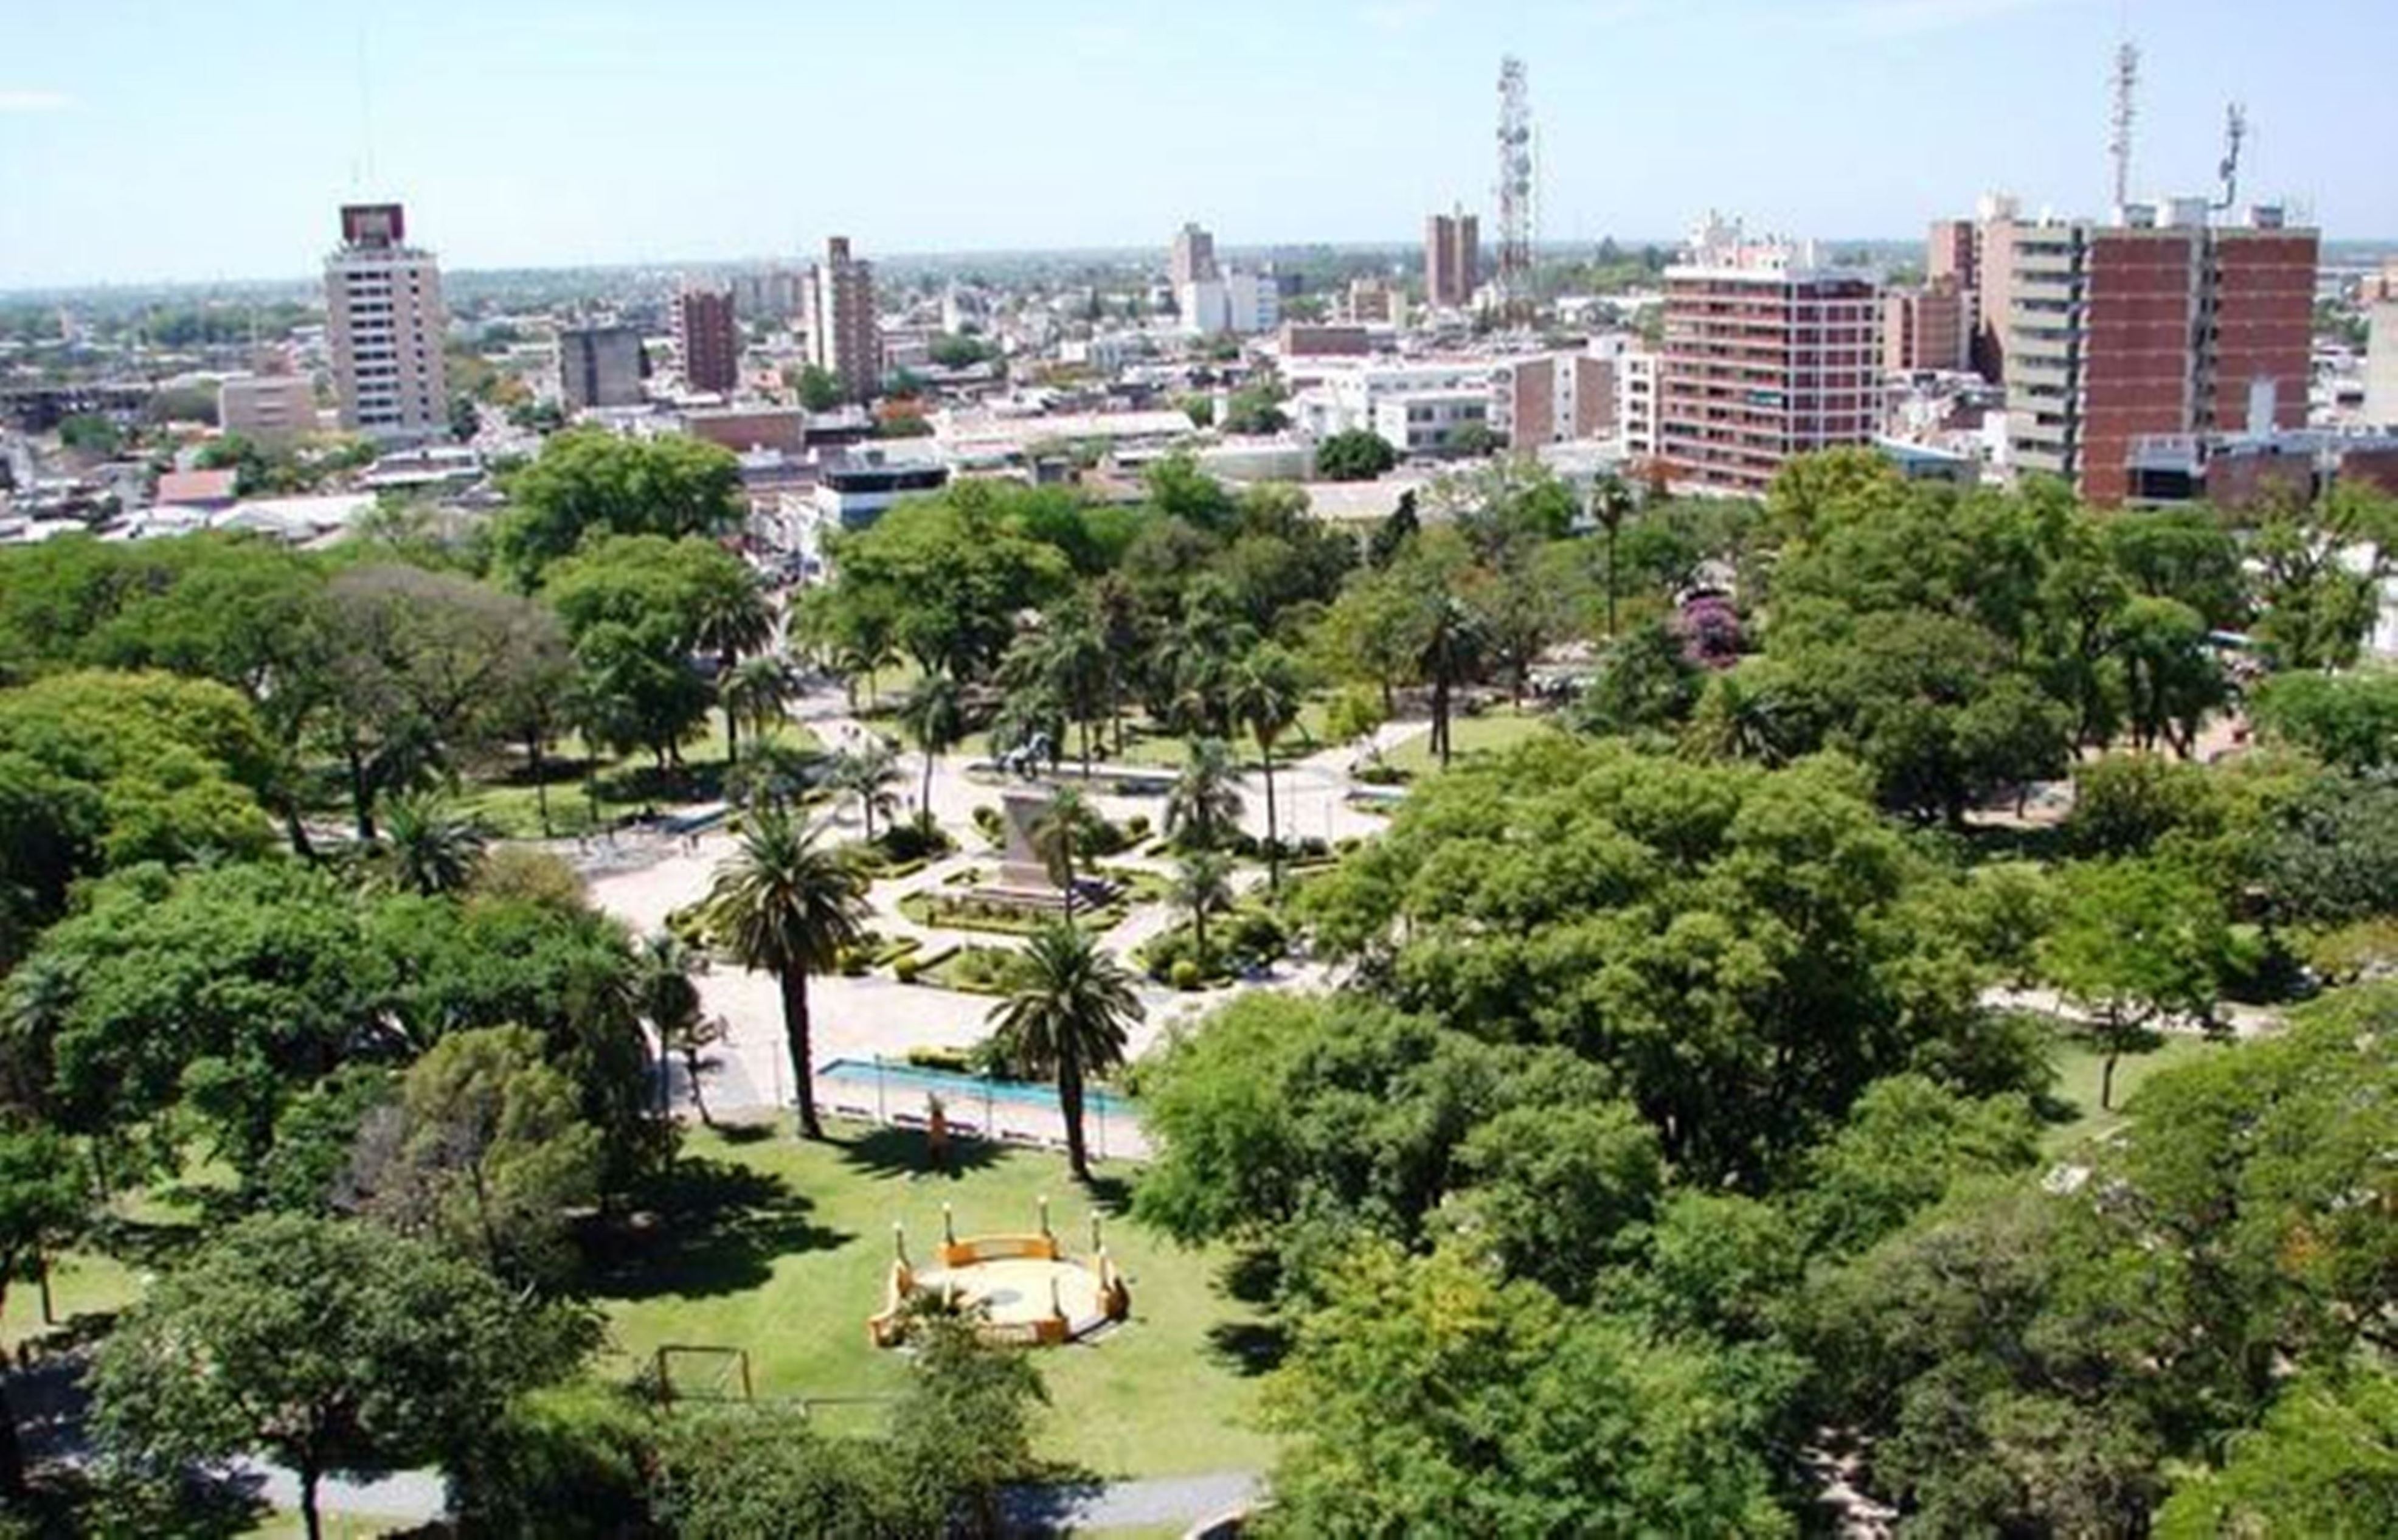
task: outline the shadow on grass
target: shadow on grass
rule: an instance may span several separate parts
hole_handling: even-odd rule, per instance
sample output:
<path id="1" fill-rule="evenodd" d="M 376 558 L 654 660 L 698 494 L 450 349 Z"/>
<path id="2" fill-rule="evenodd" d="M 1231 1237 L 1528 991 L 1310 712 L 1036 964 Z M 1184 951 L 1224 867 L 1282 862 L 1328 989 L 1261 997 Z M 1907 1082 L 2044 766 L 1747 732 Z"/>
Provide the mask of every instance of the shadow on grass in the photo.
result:
<path id="1" fill-rule="evenodd" d="M 1280 1282 L 1280 1261 L 1277 1252 L 1269 1247 L 1247 1247 L 1237 1251 L 1225 1264 L 1219 1276 L 1220 1285 L 1229 1296 L 1245 1304 L 1262 1305 L 1273 1303 Z"/>
<path id="2" fill-rule="evenodd" d="M 738 1164 L 702 1157 L 684 1157 L 643 1196 L 643 1206 L 626 1221 L 593 1232 L 586 1247 L 594 1290 L 610 1298 L 639 1299 L 658 1295 L 706 1296 L 739 1292 L 765 1283 L 775 1259 L 791 1254 L 834 1249 L 855 1237 L 813 1223 L 810 1199 L 792 1191 L 780 1177 Z"/>
<path id="3" fill-rule="evenodd" d="M 1126 1179 L 1117 1175 L 1095 1173 L 1084 1186 L 1085 1193 L 1098 1209 L 1112 1219 L 1129 1214 L 1133 1195 L 1132 1183 Z"/>
<path id="4" fill-rule="evenodd" d="M 994 1164 L 1002 1153 L 1002 1145 L 989 1140 L 950 1137 L 943 1163 L 935 1164 L 923 1130 L 880 1126 L 845 1141 L 834 1141 L 841 1150 L 842 1162 L 871 1177 L 945 1176 L 955 1179 Z"/>
<path id="5" fill-rule="evenodd" d="M 94 1223 L 84 1244 L 129 1266 L 155 1272 L 168 1271 L 212 1233 L 206 1218 L 190 1223 L 164 1223 L 110 1216 Z"/>
<path id="6" fill-rule="evenodd" d="M 1221 1321 L 1207 1329 L 1206 1336 L 1211 1355 L 1243 1377 L 1256 1377 L 1277 1368 L 1290 1348 L 1289 1331 L 1275 1322 L 1254 1321 Z"/>

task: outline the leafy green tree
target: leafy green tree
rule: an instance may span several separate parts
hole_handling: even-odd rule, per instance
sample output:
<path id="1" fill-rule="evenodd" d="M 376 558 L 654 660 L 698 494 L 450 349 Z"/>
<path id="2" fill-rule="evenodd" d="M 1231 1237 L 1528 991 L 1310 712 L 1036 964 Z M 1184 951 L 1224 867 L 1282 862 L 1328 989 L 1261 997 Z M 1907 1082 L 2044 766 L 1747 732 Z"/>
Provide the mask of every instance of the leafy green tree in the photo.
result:
<path id="1" fill-rule="evenodd" d="M 1079 898 L 1078 858 L 1093 846 L 1104 822 L 1098 809 L 1077 788 L 1064 787 L 1052 791 L 1049 801 L 1027 831 L 1030 845 L 1063 896 L 1065 915 L 1071 923 Z"/>
<path id="2" fill-rule="evenodd" d="M 964 733 L 963 703 L 957 682 L 947 674 L 932 674 L 924 678 L 901 708 L 901 723 L 916 741 L 923 763 L 919 819 L 927 827 L 932 825 L 931 793 L 935 769 L 941 754 L 956 745 Z"/>
<path id="3" fill-rule="evenodd" d="M 874 838 L 876 817 L 896 817 L 899 804 L 898 786 L 902 777 L 896 752 L 884 739 L 870 736 L 860 748 L 837 753 L 829 772 L 829 782 L 835 790 L 858 803 L 864 838 L 870 843 Z"/>
<path id="4" fill-rule="evenodd" d="M 1838 1132 L 1811 1152 L 1806 1182 L 1795 1207 L 1817 1253 L 1852 1254 L 1893 1233 L 1962 1182 L 2020 1173 L 2033 1169 L 2040 1155 L 2039 1123 L 2028 1098 L 2017 1093 L 1985 1099 L 1965 1098 L 1922 1075 L 1908 1074 L 1876 1082 L 1861 1095 Z"/>
<path id="5" fill-rule="evenodd" d="M 1211 963 L 1206 926 L 1207 915 L 1230 908 L 1233 898 L 1230 858 L 1219 851 L 1202 847 L 1190 850 L 1179 857 L 1169 893 L 1175 905 L 1191 917 L 1198 963 L 1204 971 Z"/>
<path id="6" fill-rule="evenodd" d="M 781 701 L 759 696 L 755 685 L 775 676 L 756 673 L 747 693 L 732 688 L 745 659 L 765 665 L 772 660 L 756 657 L 775 638 L 775 615 L 753 571 L 744 562 L 711 564 L 707 570 L 709 579 L 697 590 L 693 640 L 698 649 L 714 655 L 717 660 L 720 703 L 724 710 L 728 763 L 738 761 L 737 728 L 745 700 L 753 709 L 764 697 L 779 715 Z"/>
<path id="7" fill-rule="evenodd" d="M 754 656 L 740 660 L 730 672 L 721 676 L 718 691 L 720 704 L 726 715 L 728 763 L 738 758 L 734 747 L 737 725 L 747 725 L 754 736 L 762 741 L 784 719 L 795 694 L 795 683 L 788 667 L 776 657 Z"/>
<path id="8" fill-rule="evenodd" d="M 9 1282 L 45 1277 L 47 1252 L 85 1220 L 88 1206 L 87 1195 L 77 1178 L 72 1149 L 62 1137 L 44 1128 L 13 1124 L 0 1128 L 0 1307 L 5 1305 Z M 18 1502 L 26 1496 L 25 1463 L 14 1412 L 7 1402 L 5 1385 L 0 1385 L 0 1495 Z M 45 1309 L 48 1290 L 44 1282 Z"/>
<path id="9" fill-rule="evenodd" d="M 385 814 L 384 862 L 387 879 L 398 890 L 427 896 L 460 892 L 471 884 L 487 850 L 489 836 L 482 823 L 472 816 L 458 816 L 445 800 L 429 794 L 413 793 L 392 800 Z"/>
<path id="10" fill-rule="evenodd" d="M 1391 515 L 1376 527 L 1368 546 L 1368 564 L 1375 569 L 1385 568 L 1392 563 L 1421 528 L 1416 492 L 1411 489 L 1402 493 Z"/>
<path id="11" fill-rule="evenodd" d="M 1234 717 L 1252 732 L 1260 751 L 1267 825 L 1267 849 L 1270 891 L 1280 893 L 1282 844 L 1279 837 L 1273 775 L 1274 750 L 1283 735 L 1298 723 L 1304 701 L 1304 684 L 1299 662 L 1293 655 L 1274 643 L 1263 643 L 1235 664 L 1229 686 L 1228 703 Z"/>
<path id="12" fill-rule="evenodd" d="M 866 529 L 842 534 L 832 541 L 831 557 L 837 574 L 830 599 L 820 602 L 819 626 L 844 643 L 880 630 L 928 672 L 949 672 L 965 681 L 989 677 L 1015 639 L 1019 615 L 1044 607 L 1066 592 L 1071 581 L 1071 563 L 1056 546 L 1024 533 L 1029 510 L 1051 494 L 1044 490 L 1009 488 L 984 480 L 955 483 L 937 496 L 902 501 Z"/>
<path id="13" fill-rule="evenodd" d="M 2176 600 L 2140 598 L 2128 602 L 2117 622 L 2114 649 L 2123 678 L 2127 724 L 2137 746 L 2152 750 L 2162 739 L 2186 759 L 2192 753 L 2205 719 L 2228 699 L 2229 684 L 2209 646 L 2206 623 L 2199 612 Z"/>
<path id="14" fill-rule="evenodd" d="M 1681 641 L 1667 625 L 1658 622 L 1642 626 L 1610 644 L 1599 661 L 1599 669 L 1576 708 L 1576 722 L 1587 732 L 1620 734 L 1672 731 L 1690 718 L 1701 696 L 1703 671 L 1688 656 Z"/>
<path id="15" fill-rule="evenodd" d="M 2359 484 L 2343 484 L 2316 507 L 2272 507 L 2243 546 L 2256 572 L 2251 587 L 2259 615 L 2253 630 L 2278 667 L 2294 671 L 2353 666 L 2378 615 L 2379 587 L 2398 563 L 2398 505 Z"/>
<path id="16" fill-rule="evenodd" d="M 581 1354 L 582 1333 L 519 1307 L 488 1274 L 427 1246 L 349 1222 L 273 1215 L 243 1222 L 222 1234 L 132 1307 L 101 1349 L 93 1373 L 95 1427 L 110 1458 L 139 1479 L 179 1480 L 189 1464 L 217 1463 L 246 1453 L 271 1457 L 297 1474 L 303 1526 L 311 1540 L 322 1533 L 317 1492 L 326 1474 L 378 1471 L 451 1458 L 523 1388 L 558 1376 Z"/>
<path id="17" fill-rule="evenodd" d="M 2055 921 L 2041 950 L 2041 969 L 2068 1000 L 2095 1014 L 2094 1032 L 2104 1049 L 2100 1105 L 2110 1109 L 2114 1071 L 2122 1051 L 2138 1047 L 2160 1020 L 2178 1016 L 2210 1027 L 2229 947 L 2228 928 L 2218 899 L 2203 885 L 2179 870 L 2155 862 L 2118 861 L 2080 864 L 2062 873 Z"/>
<path id="18" fill-rule="evenodd" d="M 1398 460 L 1395 449 L 1370 429 L 1354 429 L 1329 436 L 1316 447 L 1315 474 L 1321 480 L 1331 481 L 1362 481 L 1375 480 L 1394 466 Z"/>
<path id="19" fill-rule="evenodd" d="M 1244 435 L 1269 435 L 1278 433 L 1288 426 L 1289 417 L 1281 408 L 1286 396 L 1278 385 L 1270 380 L 1236 390 L 1230 395 L 1221 425 L 1224 432 Z"/>
<path id="20" fill-rule="evenodd" d="M 559 432 L 546 440 L 537 459 L 509 475 L 504 483 L 512 507 L 493 522 L 492 544 L 496 561 L 528 590 L 547 565 L 573 553 L 594 530 L 621 535 L 713 536 L 737 527 L 745 513 L 737 460 L 729 451 L 680 434 L 636 440 L 600 430 Z"/>
<path id="21" fill-rule="evenodd" d="M 640 941 L 639 986 L 641 1014 L 657 1044 L 662 1100 L 667 1088 L 664 1064 L 669 1055 L 680 1058 L 695 1109 L 704 1126 L 713 1126 L 702 1092 L 703 1057 L 707 1049 L 723 1039 L 725 1025 L 721 1019 L 707 1017 L 694 976 L 707 971 L 707 957 L 668 931 L 658 930 Z"/>
<path id="22" fill-rule="evenodd" d="M 1084 1096 L 1087 1079 L 1123 1064 L 1128 1029 L 1146 1014 L 1129 975 L 1117 960 L 1071 922 L 1045 923 L 1031 938 L 1022 954 L 1010 993 L 990 1013 L 991 1025 L 1012 1059 L 1034 1074 L 1055 1074 L 1066 1133 L 1070 1169 L 1076 1180 L 1088 1182 L 1090 1174 L 1084 1126 Z"/>
<path id="23" fill-rule="evenodd" d="M 838 376 L 821 366 L 811 363 L 802 367 L 797 375 L 795 385 L 801 404 L 810 412 L 830 412 L 845 403 L 848 397 Z"/>
<path id="24" fill-rule="evenodd" d="M 2160 1540 L 2212 1540 L 2228 1535 L 2283 1533 L 2360 1537 L 2398 1532 L 2398 1385 L 2385 1371 L 2361 1367 L 2349 1372 L 2319 1372 L 2294 1382 L 2278 1394 L 2260 1426 L 2233 1435 L 2222 1469 L 2199 1473 L 2179 1484 L 2156 1515 Z"/>
<path id="25" fill-rule="evenodd" d="M 2374 669 L 2344 674 L 2288 671 L 2267 680 L 2251 694 L 2251 713 L 2266 737 L 2297 746 L 2332 764 L 2360 772 L 2398 764 L 2398 670 Z"/>
<path id="26" fill-rule="evenodd" d="M 1624 522 L 1636 507 L 1633 492 L 1621 477 L 1610 474 L 1598 477 L 1593 483 L 1590 504 L 1591 516 L 1599 525 L 1606 539 L 1606 632 L 1610 641 L 1618 635 L 1618 593 L 1619 589 L 1618 544 Z"/>
<path id="27" fill-rule="evenodd" d="M 1243 804 L 1230 751 L 1220 740 L 1207 738 L 1193 741 L 1168 793 L 1164 811 L 1165 831 L 1188 847 L 1208 850 L 1221 849 L 1237 833 Z"/>
<path id="28" fill-rule="evenodd" d="M 1785 1394 L 1696 1344 L 1653 1341 L 1619 1319 L 1569 1314 L 1535 1284 L 1500 1281 L 1449 1248 L 1416 1260 L 1368 1246 L 1340 1272 L 1329 1304 L 1303 1321 L 1294 1353 L 1268 1387 L 1269 1417 L 1292 1439 L 1273 1477 L 1276 1501 L 1266 1520 L 1273 1533 L 1637 1533 L 1661 1525 L 1693 1533 L 1796 1534 L 1798 1526 L 1774 1502 L 1772 1474 L 1755 1450 Z"/>
<path id="29" fill-rule="evenodd" d="M 1456 1152 L 1463 1187 L 1448 1199 L 1443 1215 L 1462 1239 L 1494 1257 L 1506 1277 L 1533 1279 L 1569 1302 L 1587 1300 L 1604 1267 L 1630 1250 L 1627 1235 L 1648 1219 L 1665 1183 L 1655 1133 L 1626 1102 L 1610 1100 L 1585 1105 L 1529 1105 L 1508 1108 L 1475 1127 Z"/>
<path id="30" fill-rule="evenodd" d="M 742 655 L 761 644 L 772 626 L 754 576 L 739 559 L 707 539 L 604 535 L 590 539 L 576 555 L 550 566 L 544 591 L 573 637 L 587 699 L 599 709 L 597 724 L 613 747 L 648 747 L 663 765 L 680 758 L 680 745 L 696 730 L 710 700 L 709 688 L 691 662 L 697 652 L 716 655 L 721 692 Z"/>
<path id="31" fill-rule="evenodd" d="M 778 810 L 759 810 L 748 818 L 737 851 L 717 869 L 705 909 L 707 929 L 716 944 L 742 966 L 772 972 L 777 980 L 802 1136 L 818 1141 L 824 1136 L 813 1097 L 813 1050 L 807 986 L 809 974 L 832 971 L 841 952 L 860 942 L 866 915 L 864 877 L 847 855 L 817 845 L 814 832 Z"/>

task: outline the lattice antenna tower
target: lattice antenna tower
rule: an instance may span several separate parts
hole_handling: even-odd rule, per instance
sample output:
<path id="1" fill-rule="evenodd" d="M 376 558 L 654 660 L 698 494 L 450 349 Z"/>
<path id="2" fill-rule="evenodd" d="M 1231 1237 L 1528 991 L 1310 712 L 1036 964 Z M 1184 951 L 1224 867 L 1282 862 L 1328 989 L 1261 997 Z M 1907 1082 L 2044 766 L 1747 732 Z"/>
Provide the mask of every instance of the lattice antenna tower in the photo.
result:
<path id="1" fill-rule="evenodd" d="M 2244 105 L 2235 101 L 2228 105 L 2226 117 L 2225 152 L 2217 169 L 2222 190 L 2220 200 L 2211 205 L 2216 211 L 2229 210 L 2236 201 L 2238 172 L 2242 148 L 2248 132 Z"/>
<path id="2" fill-rule="evenodd" d="M 1503 312 L 1511 321 L 1525 318 L 1532 302 L 1533 162 L 1530 118 L 1525 66 L 1518 58 L 1502 57 L 1499 83 L 1500 112 L 1497 132 L 1497 216 L 1500 250 L 1497 279 Z"/>
<path id="3" fill-rule="evenodd" d="M 2127 39 L 2117 49 L 2114 69 L 2109 151 L 2113 163 L 2113 206 L 2120 210 L 2128 201 L 2135 118 L 2135 92 L 2138 76 L 2139 51 L 2135 44 Z"/>

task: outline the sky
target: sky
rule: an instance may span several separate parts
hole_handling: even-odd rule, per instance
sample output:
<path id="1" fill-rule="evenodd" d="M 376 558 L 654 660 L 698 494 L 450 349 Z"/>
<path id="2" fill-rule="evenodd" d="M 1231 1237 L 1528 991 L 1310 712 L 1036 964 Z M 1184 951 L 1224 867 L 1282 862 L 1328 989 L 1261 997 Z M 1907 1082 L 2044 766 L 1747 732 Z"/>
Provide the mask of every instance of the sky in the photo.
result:
<path id="1" fill-rule="evenodd" d="M 1508 51 L 1525 60 L 1539 140 L 1541 239 L 1673 238 L 1711 208 L 1745 215 L 1751 229 L 1829 238 L 1910 237 L 1995 187 L 2066 214 L 2103 210 L 2111 52 L 2126 26 L 2142 48 L 2135 191 L 2210 190 L 2227 101 L 2244 101 L 2251 124 L 2242 194 L 2301 200 L 2333 238 L 2398 237 L 2398 98 L 2388 87 L 2398 18 L 2392 0 L 0 0 L 0 287 L 307 276 L 334 239 L 339 202 L 388 196 L 407 203 L 411 236 L 456 268 L 795 257 L 844 232 L 863 255 L 1156 245 L 1194 218 L 1227 246 L 1418 239 L 1425 212 L 1461 203 L 1490 219 L 1497 65 Z"/>

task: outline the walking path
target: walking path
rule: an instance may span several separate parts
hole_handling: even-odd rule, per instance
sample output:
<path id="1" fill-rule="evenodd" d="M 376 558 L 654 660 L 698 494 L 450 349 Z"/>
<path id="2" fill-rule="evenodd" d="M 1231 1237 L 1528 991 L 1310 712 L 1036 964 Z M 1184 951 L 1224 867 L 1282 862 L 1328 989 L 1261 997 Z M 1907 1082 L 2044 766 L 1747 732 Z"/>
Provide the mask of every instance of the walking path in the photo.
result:
<path id="1" fill-rule="evenodd" d="M 1254 1472 L 1226 1472 L 1206 1475 L 1127 1480 L 1088 1485 L 1037 1486 L 1012 1489 L 1004 1496 L 1003 1514 L 1009 1526 L 1040 1533 L 1153 1529 L 1175 1525 L 1195 1526 L 1253 1507 L 1264 1493 L 1262 1479 Z"/>

